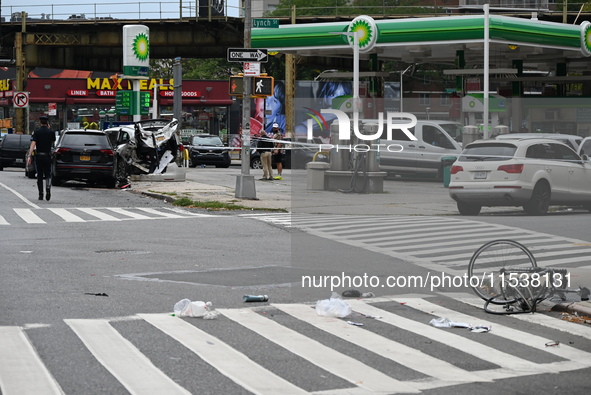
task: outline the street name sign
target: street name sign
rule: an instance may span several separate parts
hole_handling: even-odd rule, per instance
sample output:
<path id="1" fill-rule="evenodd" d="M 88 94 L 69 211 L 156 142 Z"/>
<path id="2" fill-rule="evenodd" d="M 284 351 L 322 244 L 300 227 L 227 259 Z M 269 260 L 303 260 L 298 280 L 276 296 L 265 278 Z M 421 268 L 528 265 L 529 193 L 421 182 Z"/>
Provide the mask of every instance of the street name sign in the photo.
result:
<path id="1" fill-rule="evenodd" d="M 234 62 L 253 62 L 251 61 L 267 63 L 268 59 L 267 49 L 245 48 L 228 48 L 227 53 L 227 61 Z"/>
<path id="2" fill-rule="evenodd" d="M 263 18 L 253 18 L 252 23 L 253 21 L 253 27 L 256 28 L 279 28 L 279 19 Z"/>

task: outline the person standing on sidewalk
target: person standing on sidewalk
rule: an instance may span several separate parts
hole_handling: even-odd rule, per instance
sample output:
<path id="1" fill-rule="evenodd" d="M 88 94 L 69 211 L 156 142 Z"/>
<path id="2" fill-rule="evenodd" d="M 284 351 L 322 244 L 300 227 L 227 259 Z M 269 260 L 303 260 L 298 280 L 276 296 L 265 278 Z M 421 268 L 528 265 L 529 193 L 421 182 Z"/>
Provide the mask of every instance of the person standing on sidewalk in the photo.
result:
<path id="1" fill-rule="evenodd" d="M 44 195 L 43 190 L 43 180 L 45 179 L 46 184 L 45 197 L 48 202 L 51 197 L 51 167 L 52 163 L 51 156 L 53 146 L 56 139 L 55 136 L 55 132 L 49 128 L 48 117 L 44 115 L 39 117 L 40 127 L 35 130 L 32 135 L 29 151 L 29 161 L 32 161 L 33 153 L 34 152 L 36 172 L 37 174 L 37 184 L 39 195 L 39 200 L 43 200 Z"/>
<path id="2" fill-rule="evenodd" d="M 257 148 L 260 153 L 260 156 L 263 168 L 263 177 L 259 180 L 273 180 L 272 159 L 272 151 L 274 147 L 274 142 L 268 137 L 263 129 L 257 143 Z"/>
<path id="3" fill-rule="evenodd" d="M 277 168 L 278 175 L 272 178 L 278 180 L 282 180 L 282 173 L 284 158 L 284 152 L 283 135 L 280 130 L 278 123 L 274 123 L 272 131 L 273 131 L 273 139 L 275 140 L 274 144 L 273 155 L 273 163 L 275 163 Z"/>

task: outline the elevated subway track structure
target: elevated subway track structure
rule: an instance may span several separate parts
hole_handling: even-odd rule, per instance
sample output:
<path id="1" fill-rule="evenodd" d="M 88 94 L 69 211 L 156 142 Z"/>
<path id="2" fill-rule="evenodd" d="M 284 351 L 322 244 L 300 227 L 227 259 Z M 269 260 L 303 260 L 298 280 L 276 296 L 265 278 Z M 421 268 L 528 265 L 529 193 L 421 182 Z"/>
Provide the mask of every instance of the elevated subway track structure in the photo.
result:
<path id="1" fill-rule="evenodd" d="M 121 69 L 122 47 L 122 25 L 143 24 L 150 28 L 150 57 L 156 59 L 181 58 L 225 58 L 227 48 L 243 46 L 244 33 L 244 19 L 239 16 L 242 9 L 226 5 L 222 15 L 216 15 L 211 8 L 202 11 L 201 2 L 155 2 L 147 1 L 116 4 L 96 3 L 73 5 L 23 5 L 3 7 L 0 28 L 0 66 L 14 66 L 16 59 L 16 35 L 21 32 L 24 63 L 27 68 L 41 67 L 104 71 L 116 71 Z M 275 10 L 275 14 L 285 12 L 283 16 L 269 16 L 280 20 L 280 25 L 350 21 L 361 13 L 372 16 L 375 20 L 423 17 L 443 17 L 480 12 L 472 7 L 461 7 L 462 1 L 443 3 L 425 2 L 424 6 L 406 6 L 402 0 L 396 7 L 363 7 L 293 8 L 282 10 Z M 509 15 L 517 17 L 531 17 L 531 12 L 536 12 L 540 20 L 557 22 L 563 20 L 572 23 L 577 18 L 582 21 L 590 12 L 580 14 L 574 10 L 564 13 L 560 10 L 536 7 L 513 9 L 502 8 L 492 11 L 498 15 Z M 343 60 L 329 59 L 319 62 L 324 66 L 344 66 Z M 128 7 L 134 11 L 124 11 Z"/>

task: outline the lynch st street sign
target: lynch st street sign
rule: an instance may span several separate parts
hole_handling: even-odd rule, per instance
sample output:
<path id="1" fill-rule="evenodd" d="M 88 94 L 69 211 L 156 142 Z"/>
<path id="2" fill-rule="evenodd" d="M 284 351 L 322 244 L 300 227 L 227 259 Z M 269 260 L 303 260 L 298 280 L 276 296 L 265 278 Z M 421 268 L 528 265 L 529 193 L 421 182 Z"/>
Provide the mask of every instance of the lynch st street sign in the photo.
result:
<path id="1" fill-rule="evenodd" d="M 234 48 L 228 48 L 227 53 L 227 61 L 234 62 L 253 62 L 253 61 L 266 63 L 268 60 L 267 49 L 244 48 L 240 49 Z"/>

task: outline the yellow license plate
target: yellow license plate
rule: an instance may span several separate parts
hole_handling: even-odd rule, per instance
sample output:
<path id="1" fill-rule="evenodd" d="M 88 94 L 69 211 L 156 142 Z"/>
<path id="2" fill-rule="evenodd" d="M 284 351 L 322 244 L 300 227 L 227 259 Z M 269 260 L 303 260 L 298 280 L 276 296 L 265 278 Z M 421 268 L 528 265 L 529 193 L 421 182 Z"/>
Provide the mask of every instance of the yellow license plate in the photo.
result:
<path id="1" fill-rule="evenodd" d="M 80 160 L 83 161 L 90 161 L 90 156 L 80 156 Z"/>

